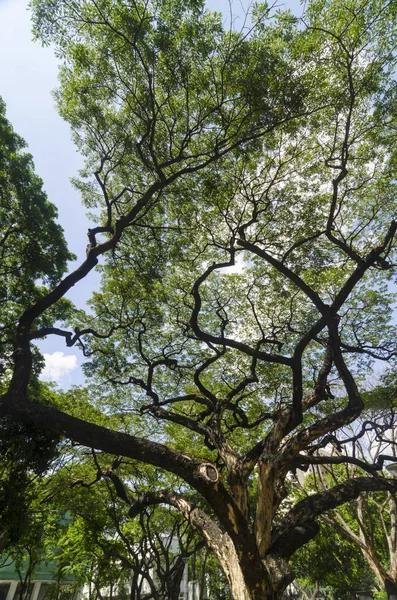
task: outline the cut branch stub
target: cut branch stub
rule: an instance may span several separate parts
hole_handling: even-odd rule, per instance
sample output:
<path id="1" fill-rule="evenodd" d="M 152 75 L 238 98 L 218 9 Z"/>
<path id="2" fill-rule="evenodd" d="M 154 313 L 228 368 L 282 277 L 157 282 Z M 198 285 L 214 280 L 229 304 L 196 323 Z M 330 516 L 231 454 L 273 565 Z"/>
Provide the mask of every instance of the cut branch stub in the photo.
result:
<path id="1" fill-rule="evenodd" d="M 219 474 L 215 466 L 210 463 L 202 463 L 199 468 L 199 471 L 202 476 L 208 481 L 212 483 L 216 483 L 217 482 L 219 478 Z"/>

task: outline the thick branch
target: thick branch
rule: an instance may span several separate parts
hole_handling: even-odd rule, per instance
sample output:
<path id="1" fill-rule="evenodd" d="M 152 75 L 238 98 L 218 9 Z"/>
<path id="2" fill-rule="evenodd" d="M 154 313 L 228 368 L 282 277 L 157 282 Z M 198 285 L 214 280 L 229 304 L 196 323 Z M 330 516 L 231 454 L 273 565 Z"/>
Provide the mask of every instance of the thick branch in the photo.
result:
<path id="1" fill-rule="evenodd" d="M 0 400 L 0 414 L 10 416 L 16 420 L 34 425 L 39 429 L 46 429 L 58 434 L 69 438 L 85 446 L 98 449 L 110 454 L 127 457 L 162 468 L 179 476 L 201 494 L 207 501 L 217 515 L 221 524 L 234 540 L 240 543 L 238 532 L 245 529 L 247 525 L 245 517 L 237 507 L 233 499 L 219 480 L 214 481 L 204 475 L 206 471 L 202 469 L 203 463 L 164 445 L 142 438 L 111 430 L 99 425 L 84 421 L 55 409 L 44 406 L 37 402 L 6 393 Z"/>
<path id="2" fill-rule="evenodd" d="M 328 511 L 358 497 L 360 493 L 367 491 L 397 491 L 397 480 L 380 477 L 362 477 L 349 480 L 332 488 L 307 497 L 299 502 L 281 521 L 274 530 L 272 534 L 272 543 L 270 551 L 284 558 L 288 558 L 304 543 L 318 532 L 312 527 L 316 518 Z M 313 535 L 309 534 L 313 528 Z"/>

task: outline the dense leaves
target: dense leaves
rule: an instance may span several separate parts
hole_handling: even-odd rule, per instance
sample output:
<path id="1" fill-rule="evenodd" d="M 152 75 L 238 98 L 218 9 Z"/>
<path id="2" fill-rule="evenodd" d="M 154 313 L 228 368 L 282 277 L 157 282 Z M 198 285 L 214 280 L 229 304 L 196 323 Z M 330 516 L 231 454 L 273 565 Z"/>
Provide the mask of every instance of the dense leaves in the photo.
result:
<path id="1" fill-rule="evenodd" d="M 15 547 L 22 537 L 42 528 L 40 524 L 36 526 L 37 516 L 32 513 L 32 508 L 37 502 L 37 498 L 40 493 L 40 482 L 59 453 L 59 437 L 48 430 L 38 429 L 28 424 L 18 423 L 6 416 L 0 419 L 0 456 L 1 460 L 0 479 L 0 552 L 6 548 Z M 44 405 L 54 405 L 58 398 L 50 389 L 43 385 L 36 383 L 31 392 L 33 397 L 39 398 Z M 31 546 L 38 546 L 35 550 L 39 551 L 42 543 L 42 535 L 38 543 L 36 539 Z"/>
<path id="2" fill-rule="evenodd" d="M 56 223 L 57 212 L 55 206 L 49 202 L 42 188 L 42 182 L 35 173 L 31 155 L 23 151 L 26 144 L 15 132 L 6 118 L 4 102 L 0 99 L 0 299 L 1 311 L 0 334 L 0 370 L 2 377 L 0 388 L 4 391 L 10 376 L 11 357 L 15 340 L 15 329 L 20 314 L 59 281 L 66 270 L 66 261 L 74 257 L 67 250 L 62 228 Z M 57 453 L 58 436 L 28 424 L 17 423 L 4 415 L 0 422 L 0 449 L 1 463 L 0 486 L 0 528 L 3 545 L 13 543 L 30 526 L 28 508 L 35 497 L 34 480 L 45 472 Z M 36 378 L 43 364 L 41 355 L 34 349 L 34 368 L 30 393 L 46 405 L 55 404 L 51 390 L 39 385 Z M 42 323 L 52 324 L 56 318 L 64 314 L 69 304 L 65 301 L 43 318 Z"/>
<path id="3" fill-rule="evenodd" d="M 0 99 L 0 297 L 1 313 L 0 336 L 0 367 L 3 377 L 9 365 L 8 359 L 10 350 L 14 341 L 16 322 L 22 311 L 48 291 L 48 287 L 57 283 L 66 270 L 66 262 L 74 257 L 68 252 L 62 229 L 56 222 L 57 212 L 54 204 L 50 203 L 42 187 L 42 180 L 35 174 L 32 156 L 24 151 L 26 144 L 22 138 L 16 134 L 5 116 L 5 103 Z M 54 319 L 62 314 L 62 305 L 48 314 L 43 322 L 52 323 Z M 63 312 L 67 305 L 65 300 Z"/>
<path id="4" fill-rule="evenodd" d="M 322 591 L 337 599 L 350 598 L 352 594 L 358 591 L 374 591 L 376 584 L 369 568 L 361 554 L 344 540 L 333 526 L 323 524 L 318 536 L 299 551 L 294 560 L 294 564 L 299 586 L 314 590 L 317 583 Z"/>

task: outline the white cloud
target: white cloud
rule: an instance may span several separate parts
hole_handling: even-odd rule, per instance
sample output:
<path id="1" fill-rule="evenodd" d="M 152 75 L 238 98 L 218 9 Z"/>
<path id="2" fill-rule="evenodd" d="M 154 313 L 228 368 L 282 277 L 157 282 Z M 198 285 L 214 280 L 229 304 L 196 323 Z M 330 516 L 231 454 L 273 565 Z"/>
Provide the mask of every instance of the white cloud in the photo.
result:
<path id="1" fill-rule="evenodd" d="M 45 381 L 54 381 L 61 384 L 65 377 L 69 376 L 73 370 L 77 368 L 78 364 L 77 357 L 74 355 L 68 355 L 58 351 L 51 354 L 44 353 L 45 363 L 45 367 L 40 377 Z"/>

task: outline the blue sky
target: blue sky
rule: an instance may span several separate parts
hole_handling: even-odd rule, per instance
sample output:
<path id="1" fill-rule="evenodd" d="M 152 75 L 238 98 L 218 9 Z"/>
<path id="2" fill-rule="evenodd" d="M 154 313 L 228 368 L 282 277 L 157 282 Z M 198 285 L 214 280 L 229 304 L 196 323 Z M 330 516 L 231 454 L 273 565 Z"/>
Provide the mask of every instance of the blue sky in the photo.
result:
<path id="1" fill-rule="evenodd" d="M 79 196 L 68 180 L 77 174 L 82 162 L 71 140 L 69 127 L 56 112 L 51 92 L 57 85 L 57 61 L 51 48 L 43 48 L 32 40 L 28 0 L 0 0 L 0 94 L 7 105 L 7 116 L 17 133 L 25 139 L 33 156 L 37 173 L 44 180 L 44 187 L 51 201 L 58 207 L 60 223 L 64 228 L 69 247 L 77 256 L 79 263 L 84 258 L 87 241 L 86 233 L 90 224 L 81 205 Z M 60 338 L 51 337 L 40 345 L 46 357 L 45 380 L 55 381 L 63 387 L 84 382 L 79 367 L 81 356 L 77 349 L 65 348 Z M 81 307 L 97 284 L 98 278 L 94 273 L 69 293 L 69 298 Z M 206 0 L 210 9 L 229 14 L 229 0 Z M 251 4 L 245 0 L 233 0 L 232 7 L 238 19 Z M 290 0 L 284 3 L 280 1 L 279 6 L 288 7 L 297 12 L 300 8 L 299 0 Z"/>

